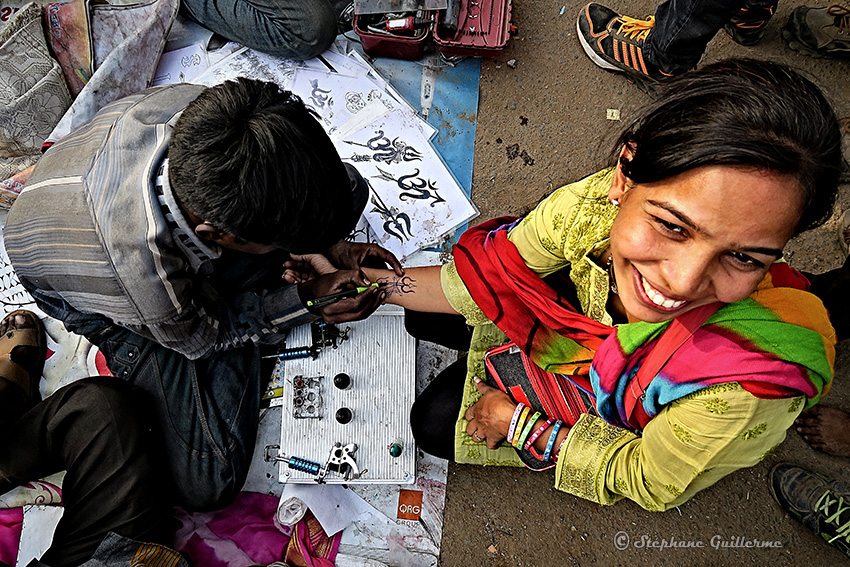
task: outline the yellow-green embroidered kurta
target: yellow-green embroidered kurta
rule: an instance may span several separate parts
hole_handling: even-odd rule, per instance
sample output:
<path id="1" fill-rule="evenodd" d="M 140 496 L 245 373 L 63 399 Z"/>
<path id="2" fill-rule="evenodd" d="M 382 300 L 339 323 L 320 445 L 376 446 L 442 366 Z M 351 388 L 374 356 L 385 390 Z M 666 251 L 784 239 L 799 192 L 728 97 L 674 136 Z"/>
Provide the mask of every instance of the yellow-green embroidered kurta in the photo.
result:
<path id="1" fill-rule="evenodd" d="M 663 510 L 681 503 L 734 470 L 754 465 L 783 440 L 786 432 L 803 408 L 803 397 L 770 400 L 757 398 L 734 382 L 709 387 L 668 404 L 644 429 L 642 436 L 612 425 L 597 417 L 585 415 L 572 428 L 556 465 L 555 488 L 604 504 L 611 504 L 626 496 L 648 510 Z M 566 267 L 575 286 L 583 313 L 609 326 L 613 320 L 605 310 L 609 287 L 608 275 L 595 261 L 609 245 L 607 240 L 617 209 L 606 199 L 614 171 L 606 170 L 559 189 L 543 201 L 508 236 L 529 267 L 543 277 Z M 474 327 L 462 408 L 456 428 L 456 461 L 466 463 L 522 466 L 513 449 L 505 446 L 491 451 L 466 434 L 465 411 L 480 398 L 472 377 L 484 377 L 483 355 L 489 348 L 507 342 L 507 337 L 478 310 L 452 263 L 443 266 L 442 284 L 448 300 Z"/>

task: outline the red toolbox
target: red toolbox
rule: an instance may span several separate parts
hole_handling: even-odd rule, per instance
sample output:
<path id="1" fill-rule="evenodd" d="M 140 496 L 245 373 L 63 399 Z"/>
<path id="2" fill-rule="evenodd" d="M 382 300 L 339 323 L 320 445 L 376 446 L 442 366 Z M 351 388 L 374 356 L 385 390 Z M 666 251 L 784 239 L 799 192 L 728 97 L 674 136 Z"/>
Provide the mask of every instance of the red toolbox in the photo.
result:
<path id="1" fill-rule="evenodd" d="M 384 14 L 365 14 L 355 15 L 353 23 L 354 30 L 360 38 L 365 52 L 375 57 L 388 57 L 413 60 L 418 59 L 428 50 L 434 48 L 448 55 L 459 55 L 489 57 L 497 56 L 505 47 L 511 35 L 511 0 L 459 0 L 459 7 L 455 23 L 447 24 L 444 11 L 411 13 L 404 18 L 386 19 Z"/>

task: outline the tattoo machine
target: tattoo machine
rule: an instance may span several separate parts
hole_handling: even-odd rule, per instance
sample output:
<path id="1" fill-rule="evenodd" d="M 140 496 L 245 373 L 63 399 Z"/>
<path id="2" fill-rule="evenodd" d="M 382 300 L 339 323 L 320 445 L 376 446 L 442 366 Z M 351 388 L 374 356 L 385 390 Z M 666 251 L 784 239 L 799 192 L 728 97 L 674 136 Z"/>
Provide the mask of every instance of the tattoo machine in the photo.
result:
<path id="1" fill-rule="evenodd" d="M 350 326 L 341 331 L 336 325 L 322 321 L 314 321 L 311 325 L 311 332 L 312 344 L 309 346 L 285 349 L 274 355 L 265 356 L 262 358 L 276 358 L 282 360 L 292 360 L 302 358 L 309 358 L 316 359 L 321 351 L 326 348 L 331 348 L 336 349 L 343 342 L 349 339 Z"/>
<path id="2" fill-rule="evenodd" d="M 355 480 L 367 473 L 367 469 L 360 471 L 355 459 L 354 454 L 358 447 L 356 443 L 350 443 L 344 446 L 338 442 L 331 447 L 329 455 L 324 464 L 293 456 L 288 457 L 282 454 L 272 455 L 273 450 L 279 451 L 280 447 L 276 445 L 267 445 L 264 450 L 264 461 L 269 462 L 273 461 L 286 463 L 288 468 L 314 475 L 317 483 L 323 483 L 328 472 L 334 472 L 342 476 L 344 480 Z"/>

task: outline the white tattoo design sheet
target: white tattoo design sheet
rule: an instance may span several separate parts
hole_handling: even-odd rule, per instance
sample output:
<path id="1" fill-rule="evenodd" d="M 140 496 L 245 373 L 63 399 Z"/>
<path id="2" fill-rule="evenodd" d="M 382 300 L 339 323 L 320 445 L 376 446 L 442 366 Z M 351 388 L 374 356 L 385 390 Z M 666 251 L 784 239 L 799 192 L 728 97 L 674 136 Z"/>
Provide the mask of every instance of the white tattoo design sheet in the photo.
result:
<path id="1" fill-rule="evenodd" d="M 364 215 L 379 244 L 403 259 L 420 249 L 436 243 L 455 228 L 477 215 L 477 211 L 429 141 L 414 124 L 411 117 L 399 108 L 335 144 L 342 160 L 356 166 L 371 186 L 370 197 Z"/>

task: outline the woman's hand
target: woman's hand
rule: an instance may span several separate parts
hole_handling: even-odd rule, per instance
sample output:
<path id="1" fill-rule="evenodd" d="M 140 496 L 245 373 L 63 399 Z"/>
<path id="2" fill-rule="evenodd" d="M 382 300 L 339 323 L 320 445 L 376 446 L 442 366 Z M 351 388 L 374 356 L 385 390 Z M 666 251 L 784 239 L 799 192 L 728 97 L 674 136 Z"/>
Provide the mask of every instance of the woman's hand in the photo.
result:
<path id="1" fill-rule="evenodd" d="M 483 396 L 472 407 L 468 409 L 465 416 L 469 423 L 465 431 L 477 442 L 486 441 L 487 448 L 492 449 L 497 447 L 500 442 L 506 438 L 514 412 L 517 406 L 505 392 L 489 386 L 482 380 L 475 378 L 476 386 Z"/>

